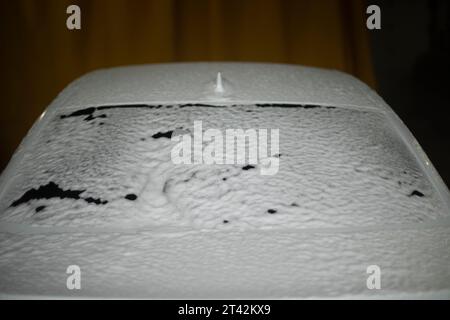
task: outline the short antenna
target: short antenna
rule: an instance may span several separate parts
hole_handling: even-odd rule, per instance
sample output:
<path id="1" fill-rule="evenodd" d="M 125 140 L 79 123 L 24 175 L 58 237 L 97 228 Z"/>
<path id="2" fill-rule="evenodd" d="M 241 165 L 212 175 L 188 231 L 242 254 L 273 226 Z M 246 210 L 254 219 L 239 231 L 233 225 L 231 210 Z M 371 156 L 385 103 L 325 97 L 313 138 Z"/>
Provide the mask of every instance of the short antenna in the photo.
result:
<path id="1" fill-rule="evenodd" d="M 214 91 L 217 93 L 224 93 L 225 90 L 223 86 L 221 72 L 218 72 L 217 74 L 215 87 Z"/>

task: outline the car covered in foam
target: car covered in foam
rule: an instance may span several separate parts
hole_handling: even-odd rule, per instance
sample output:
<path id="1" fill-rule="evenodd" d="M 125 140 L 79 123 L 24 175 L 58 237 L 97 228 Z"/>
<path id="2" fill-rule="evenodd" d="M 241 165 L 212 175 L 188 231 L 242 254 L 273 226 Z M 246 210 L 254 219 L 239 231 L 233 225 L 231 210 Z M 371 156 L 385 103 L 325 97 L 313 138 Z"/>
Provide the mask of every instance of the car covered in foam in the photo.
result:
<path id="1" fill-rule="evenodd" d="M 26 136 L 0 178 L 0 294 L 5 297 L 276 298 L 356 298 L 450 297 L 450 196 L 447 188 L 413 136 L 392 110 L 377 94 L 355 78 L 337 71 L 286 65 L 246 63 L 187 63 L 124 67 L 92 72 L 70 84 L 52 103 Z M 211 129 L 225 132 L 229 128 L 279 130 L 279 146 L 275 158 L 279 168 L 274 175 L 262 175 L 258 163 L 209 163 L 176 164 L 171 158 L 176 136 L 193 136 L 195 121 L 202 121 L 202 132 Z M 81 290 L 68 290 L 66 269 L 73 264 L 81 269 Z M 371 290 L 367 283 L 369 267 L 376 265 L 380 270 L 381 288 Z M 199 149 L 207 148 L 211 141 L 203 140 Z"/>

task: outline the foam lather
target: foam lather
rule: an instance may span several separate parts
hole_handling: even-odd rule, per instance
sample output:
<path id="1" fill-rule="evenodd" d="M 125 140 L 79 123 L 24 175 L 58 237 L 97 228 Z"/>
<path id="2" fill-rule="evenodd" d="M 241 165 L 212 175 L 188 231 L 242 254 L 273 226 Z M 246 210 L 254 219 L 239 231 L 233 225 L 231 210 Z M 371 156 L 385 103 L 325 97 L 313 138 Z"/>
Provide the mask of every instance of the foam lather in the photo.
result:
<path id="1" fill-rule="evenodd" d="M 0 178 L 0 295 L 38 297 L 244 298 L 358 298 L 450 297 L 450 216 L 448 190 L 412 135 L 391 109 L 369 88 L 351 76 L 335 71 L 275 64 L 227 63 L 191 63 L 117 68 L 93 72 L 75 81 L 59 95 L 29 132 Z M 261 175 L 261 163 L 205 164 L 175 164 L 170 154 L 176 144 L 172 137 L 180 135 L 194 136 L 194 123 L 201 120 L 202 130 L 253 129 L 279 130 L 278 171 L 272 175 Z M 74 263 L 82 269 L 82 290 L 67 290 L 65 269 Z M 371 265 L 380 266 L 382 289 L 368 290 L 366 268 Z M 203 141 L 203 149 L 211 142 Z"/>

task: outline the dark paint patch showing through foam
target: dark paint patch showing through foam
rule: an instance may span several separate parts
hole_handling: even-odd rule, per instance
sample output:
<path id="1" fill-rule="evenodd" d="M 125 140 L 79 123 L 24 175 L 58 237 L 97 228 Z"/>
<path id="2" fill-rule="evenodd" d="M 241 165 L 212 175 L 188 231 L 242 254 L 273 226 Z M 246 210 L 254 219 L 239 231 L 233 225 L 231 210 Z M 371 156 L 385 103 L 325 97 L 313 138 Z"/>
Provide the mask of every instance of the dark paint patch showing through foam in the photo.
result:
<path id="1" fill-rule="evenodd" d="M 94 198 L 90 197 L 83 199 L 88 203 L 93 203 L 97 205 L 103 205 L 108 203 L 108 201 Z"/>
<path id="2" fill-rule="evenodd" d="M 47 207 L 45 206 L 40 206 L 36 208 L 35 211 L 37 213 L 45 209 Z"/>
<path id="3" fill-rule="evenodd" d="M 416 196 L 420 197 L 424 197 L 424 194 L 421 192 L 417 190 L 415 190 L 410 193 L 412 194 L 409 194 L 409 197 Z"/>
<path id="4" fill-rule="evenodd" d="M 70 114 L 66 115 L 61 115 L 60 118 L 63 119 L 73 117 L 86 116 L 88 116 L 82 120 L 86 121 L 90 121 L 93 120 L 97 118 L 104 118 L 108 117 L 104 114 L 100 115 L 96 117 L 94 116 L 94 112 L 97 111 L 115 109 L 139 108 L 153 109 L 157 109 L 163 107 L 160 105 L 119 105 L 115 106 L 109 106 L 89 107 L 84 109 L 78 110 Z"/>
<path id="5" fill-rule="evenodd" d="M 125 197 L 125 199 L 132 201 L 135 201 L 137 199 L 137 195 L 133 194 L 127 194 Z"/>
<path id="6" fill-rule="evenodd" d="M 159 132 L 155 134 L 152 135 L 152 138 L 157 139 L 162 138 L 166 138 L 171 139 L 173 132 L 173 130 L 169 130 L 171 131 L 163 132 Z"/>
<path id="7" fill-rule="evenodd" d="M 63 119 L 71 117 L 85 116 L 89 116 L 83 120 L 88 121 L 89 121 L 88 118 L 91 117 L 96 110 L 96 108 L 94 107 L 91 107 L 79 110 L 78 110 L 68 115 L 61 115 L 60 118 Z"/>
<path id="8" fill-rule="evenodd" d="M 18 199 L 13 202 L 9 207 L 15 207 L 21 204 L 26 203 L 32 200 L 47 199 L 55 198 L 80 200 L 81 199 L 88 203 L 101 204 L 105 204 L 109 202 L 100 200 L 102 199 L 97 199 L 90 197 L 85 199 L 79 196 L 87 190 L 65 190 L 61 189 L 58 185 L 51 181 L 46 185 L 41 186 L 37 189 L 31 188 L 33 189 L 29 190 Z"/>

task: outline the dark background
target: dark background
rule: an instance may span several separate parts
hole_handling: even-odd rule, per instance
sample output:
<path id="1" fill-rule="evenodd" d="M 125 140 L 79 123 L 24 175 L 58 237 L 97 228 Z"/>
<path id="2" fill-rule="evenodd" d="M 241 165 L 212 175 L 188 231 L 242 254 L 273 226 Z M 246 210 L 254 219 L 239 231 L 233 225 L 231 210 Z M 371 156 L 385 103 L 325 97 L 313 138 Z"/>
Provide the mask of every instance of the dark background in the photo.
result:
<path id="1" fill-rule="evenodd" d="M 449 126 L 450 56 L 450 1 L 370 1 L 381 6 L 382 16 L 382 29 L 370 33 L 373 62 L 377 84 L 377 91 L 402 119 L 417 139 L 448 186 L 450 185 L 450 130 Z"/>
<path id="2" fill-rule="evenodd" d="M 0 85 L 2 96 L 0 127 L 0 171 L 6 166 L 12 154 L 30 127 L 46 107 L 67 84 L 83 74 L 95 69 L 120 65 L 179 61 L 261 61 L 300 64 L 342 70 L 359 78 L 376 90 L 399 115 L 416 137 L 445 181 L 450 185 L 448 111 L 449 105 L 444 96 L 449 88 L 449 37 L 450 6 L 447 0 L 425 1 L 301 0 L 52 0 L 0 0 Z M 82 30 L 72 31 L 66 29 L 66 7 L 74 3 L 81 7 Z M 370 4 L 378 4 L 381 9 L 381 30 L 367 30 L 365 9 Z"/>

